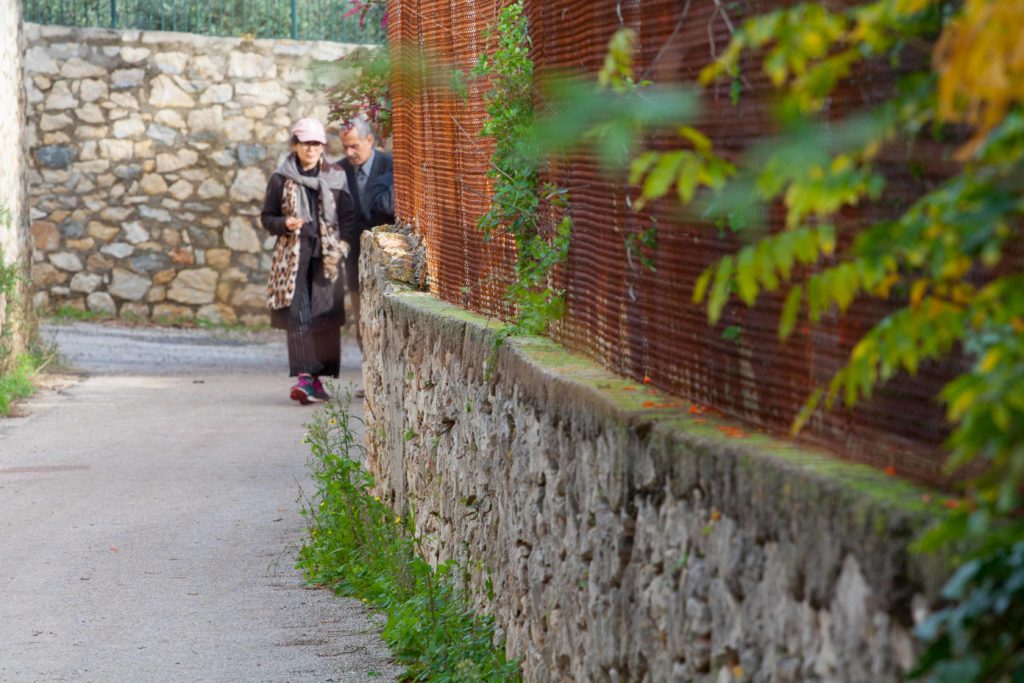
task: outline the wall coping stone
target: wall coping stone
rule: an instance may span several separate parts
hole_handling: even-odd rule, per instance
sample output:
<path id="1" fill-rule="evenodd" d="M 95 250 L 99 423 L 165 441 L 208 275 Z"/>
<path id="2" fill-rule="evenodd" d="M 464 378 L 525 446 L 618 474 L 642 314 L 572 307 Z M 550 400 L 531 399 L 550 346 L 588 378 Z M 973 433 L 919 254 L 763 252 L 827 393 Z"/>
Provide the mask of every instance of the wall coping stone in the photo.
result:
<path id="1" fill-rule="evenodd" d="M 491 383 L 514 381 L 519 395 L 534 398 L 540 412 L 571 404 L 576 415 L 584 411 L 615 422 L 661 448 L 637 449 L 640 461 L 652 453 L 681 453 L 679 458 L 666 462 L 633 462 L 635 484 L 654 493 L 664 490 L 664 477 L 672 477 L 677 492 L 700 486 L 709 502 L 723 514 L 756 525 L 758 535 L 804 546 L 808 552 L 799 553 L 805 567 L 794 567 L 802 576 L 829 576 L 830 585 L 805 586 L 812 598 L 831 594 L 847 554 L 856 557 L 881 609 L 908 612 L 913 594 L 921 594 L 933 605 L 948 575 L 947 558 L 942 554 L 923 556 L 909 552 L 908 546 L 927 525 L 944 514 L 941 492 L 891 476 L 863 464 L 854 463 L 802 443 L 757 432 L 738 420 L 688 412 L 690 403 L 627 379 L 545 337 L 506 337 L 494 353 L 501 323 L 444 301 L 432 294 L 392 279 L 382 290 L 388 314 L 429 325 L 466 358 L 477 357 L 479 377 Z M 406 236 L 379 228 L 363 235 L 362 248 L 368 262 L 388 248 L 381 272 L 394 273 L 395 238 Z M 842 532 L 841 547 L 823 557 L 819 551 L 834 532 Z M 740 428 L 748 435 L 743 439 L 728 438 L 719 428 Z M 681 407 L 644 408 L 647 401 Z M 832 571 L 822 571 L 822 562 L 833 563 Z M 359 269 L 367 277 L 372 268 Z"/>

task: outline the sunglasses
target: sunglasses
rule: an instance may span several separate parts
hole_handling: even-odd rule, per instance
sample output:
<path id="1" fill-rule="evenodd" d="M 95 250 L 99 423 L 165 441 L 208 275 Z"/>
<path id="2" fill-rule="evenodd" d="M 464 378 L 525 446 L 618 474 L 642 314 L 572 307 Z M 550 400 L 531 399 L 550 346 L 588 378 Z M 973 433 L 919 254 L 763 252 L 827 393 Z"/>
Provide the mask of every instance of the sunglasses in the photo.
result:
<path id="1" fill-rule="evenodd" d="M 322 147 L 323 143 L 316 141 L 300 141 L 299 144 L 305 147 L 310 148 L 315 148 Z"/>

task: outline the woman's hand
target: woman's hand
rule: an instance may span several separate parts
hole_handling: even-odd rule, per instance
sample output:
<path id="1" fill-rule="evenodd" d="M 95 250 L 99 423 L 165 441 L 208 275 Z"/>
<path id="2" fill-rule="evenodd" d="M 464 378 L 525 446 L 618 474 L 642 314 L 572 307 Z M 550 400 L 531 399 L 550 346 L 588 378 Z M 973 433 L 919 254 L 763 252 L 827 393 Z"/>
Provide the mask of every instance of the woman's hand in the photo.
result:
<path id="1" fill-rule="evenodd" d="M 296 232 L 300 230 L 303 224 L 303 219 L 296 217 L 287 217 L 285 223 L 286 228 L 291 232 Z"/>

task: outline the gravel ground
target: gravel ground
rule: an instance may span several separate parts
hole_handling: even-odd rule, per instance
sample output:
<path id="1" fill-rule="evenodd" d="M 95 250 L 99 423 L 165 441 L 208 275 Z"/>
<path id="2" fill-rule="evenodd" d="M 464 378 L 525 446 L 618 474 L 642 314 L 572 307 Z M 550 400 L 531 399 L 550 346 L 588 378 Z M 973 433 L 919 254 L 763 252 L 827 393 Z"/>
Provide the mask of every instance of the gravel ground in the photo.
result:
<path id="1" fill-rule="evenodd" d="M 43 329 L 70 364 L 87 373 L 83 377 L 57 378 L 48 389 L 20 408 L 22 417 L 0 420 L 0 681 L 394 681 L 400 673 L 379 636 L 380 621 L 355 601 L 306 587 L 293 563 L 304 532 L 297 500 L 300 488 L 311 489 L 304 466 L 309 450 L 300 443 L 311 411 L 289 401 L 284 345 L 281 334 L 141 329 L 80 323 Z M 359 381 L 359 353 L 346 341 L 341 382 Z"/>

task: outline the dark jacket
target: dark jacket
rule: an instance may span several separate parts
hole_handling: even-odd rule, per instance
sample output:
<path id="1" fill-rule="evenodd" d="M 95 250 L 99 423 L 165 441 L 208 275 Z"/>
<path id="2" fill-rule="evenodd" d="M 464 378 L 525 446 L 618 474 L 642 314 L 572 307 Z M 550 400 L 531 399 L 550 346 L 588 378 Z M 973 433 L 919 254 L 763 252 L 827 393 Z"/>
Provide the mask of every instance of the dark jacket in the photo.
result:
<path id="1" fill-rule="evenodd" d="M 300 230 L 299 272 L 301 277 L 313 266 L 312 314 L 314 327 L 339 326 L 345 322 L 344 310 L 345 278 L 340 276 L 334 284 L 323 277 L 322 262 L 317 259 L 320 255 L 319 216 L 314 213 L 313 220 L 305 223 Z M 285 180 L 284 176 L 274 173 L 269 180 L 261 215 L 262 226 L 274 235 L 279 236 L 287 232 L 282 205 L 282 196 Z M 334 191 L 340 237 L 354 248 L 358 243 L 358 233 L 352 198 L 344 190 Z M 271 311 L 272 326 L 287 329 L 289 308 Z M 317 190 L 301 188 L 310 195 L 312 206 L 318 206 Z"/>
<path id="2" fill-rule="evenodd" d="M 378 149 L 374 153 L 373 163 L 366 185 L 366 197 L 359 197 L 359 190 L 354 167 L 345 157 L 338 164 L 346 173 L 349 187 L 355 206 L 357 233 L 350 256 L 347 260 L 348 285 L 350 289 L 358 291 L 358 260 L 360 251 L 359 238 L 363 232 L 379 225 L 394 223 L 392 192 L 393 166 L 393 158 L 391 154 Z"/>

